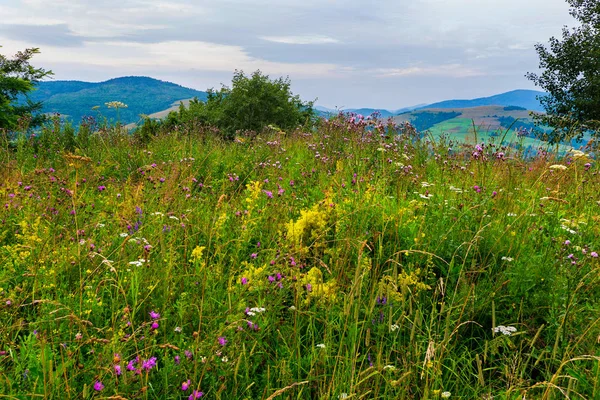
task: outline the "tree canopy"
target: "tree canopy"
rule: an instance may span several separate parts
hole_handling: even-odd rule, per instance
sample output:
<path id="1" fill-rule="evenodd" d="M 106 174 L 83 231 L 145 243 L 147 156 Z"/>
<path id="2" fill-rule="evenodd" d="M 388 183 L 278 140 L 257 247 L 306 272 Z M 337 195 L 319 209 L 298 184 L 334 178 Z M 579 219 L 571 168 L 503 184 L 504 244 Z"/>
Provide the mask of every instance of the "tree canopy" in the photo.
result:
<path id="1" fill-rule="evenodd" d="M 587 131 L 597 131 L 600 127 L 600 0 L 567 0 L 570 6 L 570 14 L 579 21 L 581 25 L 570 29 L 566 27 L 562 29 L 562 39 L 550 37 L 548 48 L 539 42 L 535 47 L 539 57 L 541 74 L 527 73 L 526 77 L 549 93 L 540 99 L 547 115 L 535 115 L 537 122 L 551 126 L 555 131 L 547 137 L 553 143 L 575 136 L 580 136 Z"/>
<path id="2" fill-rule="evenodd" d="M 43 120 L 43 115 L 35 115 L 35 113 L 41 110 L 41 102 L 31 102 L 27 97 L 27 94 L 34 89 L 35 83 L 53 73 L 40 68 L 35 68 L 28 62 L 32 57 L 39 52 L 39 48 L 30 48 L 18 53 L 12 59 L 0 54 L 0 130 L 11 130 L 15 128 L 20 124 L 30 126 L 39 125 Z M 20 96 L 25 96 L 25 102 L 19 102 L 17 101 Z"/>
<path id="3" fill-rule="evenodd" d="M 298 95 L 294 95 L 291 91 L 291 83 L 289 78 L 279 78 L 273 80 L 259 70 L 255 71 L 250 77 L 246 76 L 243 71 L 235 70 L 231 87 L 223 86 L 219 90 L 209 89 L 206 102 L 192 101 L 188 109 L 181 107 L 177 113 L 172 113 L 166 120 L 172 124 L 178 124 L 192 120 L 220 128 L 225 136 L 231 138 L 237 132 L 252 131 L 258 133 L 266 127 L 272 125 L 284 130 L 293 129 L 311 120 L 314 116 L 313 102 L 303 102 Z"/>

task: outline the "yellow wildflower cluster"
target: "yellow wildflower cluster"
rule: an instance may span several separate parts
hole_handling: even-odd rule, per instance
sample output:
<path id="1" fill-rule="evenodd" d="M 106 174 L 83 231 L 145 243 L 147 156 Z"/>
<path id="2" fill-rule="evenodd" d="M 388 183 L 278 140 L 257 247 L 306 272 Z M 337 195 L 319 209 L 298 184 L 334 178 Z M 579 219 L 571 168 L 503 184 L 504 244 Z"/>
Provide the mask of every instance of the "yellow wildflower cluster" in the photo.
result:
<path id="1" fill-rule="evenodd" d="M 238 278 L 236 283 L 240 283 L 240 282 L 250 290 L 265 288 L 267 284 L 266 275 L 267 266 L 265 265 L 258 267 L 251 264 L 243 260 L 242 265 L 243 269 Z"/>
<path id="2" fill-rule="evenodd" d="M 416 270 L 408 272 L 404 271 L 400 272 L 395 279 L 391 276 L 387 275 L 383 276 L 379 283 L 379 291 L 382 296 L 385 296 L 396 302 L 404 301 L 406 295 L 410 294 L 415 295 L 420 291 L 431 290 L 431 286 L 421 281 L 423 273 L 421 269 L 417 268 Z"/>
<path id="3" fill-rule="evenodd" d="M 330 229 L 330 223 L 333 211 L 332 203 L 328 198 L 308 210 L 302 210 L 300 216 L 296 221 L 292 220 L 286 225 L 287 235 L 287 240 L 303 254 L 307 253 L 310 248 L 319 253 L 325 246 L 325 238 Z"/>
<path id="4" fill-rule="evenodd" d="M 337 283 L 334 278 L 326 282 L 323 281 L 323 273 L 318 267 L 311 268 L 307 274 L 303 275 L 299 281 L 302 286 L 306 289 L 307 293 L 306 303 L 310 303 L 311 299 L 328 302 L 335 302 L 337 299 Z"/>

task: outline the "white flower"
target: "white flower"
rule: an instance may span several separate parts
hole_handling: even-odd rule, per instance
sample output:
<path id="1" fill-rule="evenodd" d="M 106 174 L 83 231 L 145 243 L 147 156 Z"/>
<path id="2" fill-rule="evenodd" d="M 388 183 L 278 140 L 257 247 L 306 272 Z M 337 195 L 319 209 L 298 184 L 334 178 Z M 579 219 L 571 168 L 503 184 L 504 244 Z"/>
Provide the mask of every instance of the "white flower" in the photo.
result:
<path id="1" fill-rule="evenodd" d="M 322 343 L 321 344 L 317 344 L 316 347 L 324 349 L 326 348 L 326 345 Z"/>
<path id="2" fill-rule="evenodd" d="M 386 365 L 382 368 L 385 370 L 390 370 L 392 371 L 396 369 L 397 368 L 393 365 Z"/>
<path id="3" fill-rule="evenodd" d="M 390 330 L 393 331 L 395 331 L 399 329 L 399 325 L 395 324 L 394 324 L 390 326 Z"/>
<path id="4" fill-rule="evenodd" d="M 176 327 L 174 330 L 174 331 L 179 333 L 182 332 L 182 328 L 180 327 Z"/>
<path id="5" fill-rule="evenodd" d="M 292 306 L 289 307 L 290 312 L 291 311 L 295 311 L 296 309 L 296 307 L 292 305 Z"/>
<path id="6" fill-rule="evenodd" d="M 119 236 L 124 238 L 130 235 L 127 233 L 120 233 Z"/>
<path id="7" fill-rule="evenodd" d="M 548 167 L 548 168 L 552 170 L 566 170 L 567 168 L 567 166 L 558 164 L 555 164 Z"/>
<path id="8" fill-rule="evenodd" d="M 342 393 L 337 397 L 340 399 L 346 399 L 348 396 L 348 394 L 346 393 Z"/>
<path id="9" fill-rule="evenodd" d="M 509 262 L 512 262 L 514 259 L 510 257 L 503 256 L 501 259 L 501 260 Z"/>
<path id="10" fill-rule="evenodd" d="M 101 223 L 98 223 L 96 226 L 99 228 L 105 227 L 105 224 Z"/>
<path id="11" fill-rule="evenodd" d="M 179 220 L 179 218 L 175 216 L 172 215 L 168 217 L 171 218 L 169 219 Z"/>
<path id="12" fill-rule="evenodd" d="M 441 398 L 447 398 L 451 397 L 451 392 L 445 391 L 441 393 Z"/>
<path id="13" fill-rule="evenodd" d="M 434 194 L 429 194 L 425 195 L 423 194 L 419 194 L 419 198 L 420 197 L 424 199 L 429 199 L 434 196 L 432 195 Z"/>
<path id="14" fill-rule="evenodd" d="M 511 326 L 507 326 L 499 325 L 493 329 L 494 333 L 502 333 L 503 335 L 510 336 L 518 330 L 515 327 Z"/>
<path id="15" fill-rule="evenodd" d="M 228 358 L 227 356 L 223 356 L 221 359 L 222 362 L 226 363 L 228 362 Z"/>
<path id="16" fill-rule="evenodd" d="M 507 216 L 511 217 L 515 217 L 518 215 L 514 213 L 508 213 Z"/>
<path id="17" fill-rule="evenodd" d="M 159 211 L 153 213 L 150 215 L 161 216 L 161 217 L 165 215 L 161 212 L 157 212 Z"/>
<path id="18" fill-rule="evenodd" d="M 422 183 L 421 181 L 421 186 L 424 187 L 430 187 L 435 185 L 430 183 L 429 183 L 425 181 L 423 181 Z"/>
<path id="19" fill-rule="evenodd" d="M 576 234 L 577 232 L 575 230 L 571 229 L 568 227 L 564 225 L 561 225 L 561 228 L 572 234 Z"/>
<path id="20" fill-rule="evenodd" d="M 250 308 L 250 312 L 257 313 L 262 313 L 266 311 L 267 310 L 263 307 L 252 307 L 254 308 Z M 252 315 L 254 315 L 253 313 Z"/>

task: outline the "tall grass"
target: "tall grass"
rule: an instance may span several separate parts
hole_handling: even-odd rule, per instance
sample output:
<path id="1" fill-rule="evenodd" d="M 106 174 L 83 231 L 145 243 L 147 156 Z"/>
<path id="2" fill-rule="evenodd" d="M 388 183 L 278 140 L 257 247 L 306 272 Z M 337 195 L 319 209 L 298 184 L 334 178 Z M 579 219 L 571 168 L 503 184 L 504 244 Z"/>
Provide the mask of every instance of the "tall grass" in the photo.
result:
<path id="1" fill-rule="evenodd" d="M 0 392 L 11 398 L 198 398 L 242 399 L 535 398 L 600 398 L 599 328 L 600 176 L 595 160 L 577 151 L 560 157 L 545 148 L 526 160 L 511 145 L 488 143 L 463 144 L 420 136 L 410 127 L 340 117 L 321 124 L 315 132 L 267 132 L 226 142 L 207 129 L 177 130 L 142 144 L 117 129 L 104 128 L 74 137 L 55 126 L 35 138 L 21 136 L 15 149 L 2 149 L 0 251 Z"/>

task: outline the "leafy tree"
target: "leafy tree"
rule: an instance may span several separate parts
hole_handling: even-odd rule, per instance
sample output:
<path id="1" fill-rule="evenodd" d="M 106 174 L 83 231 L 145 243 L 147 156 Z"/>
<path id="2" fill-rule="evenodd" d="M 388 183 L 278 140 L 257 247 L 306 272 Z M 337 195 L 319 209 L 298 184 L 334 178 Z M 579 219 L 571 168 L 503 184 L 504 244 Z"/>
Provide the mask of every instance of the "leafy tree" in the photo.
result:
<path id="1" fill-rule="evenodd" d="M 260 71 L 256 71 L 249 77 L 241 71 L 236 70 L 233 77 L 231 88 L 224 86 L 219 90 L 209 89 L 206 102 L 192 101 L 187 110 L 183 105 L 177 113 L 173 113 L 167 118 L 166 123 L 172 125 L 194 121 L 206 125 L 211 125 L 220 128 L 226 137 L 231 138 L 239 131 L 253 131 L 258 133 L 268 126 L 273 125 L 285 130 L 292 129 L 311 121 L 314 116 L 313 102 L 303 102 L 299 97 L 291 92 L 289 78 L 280 78 L 272 80 Z"/>
<path id="2" fill-rule="evenodd" d="M 550 125 L 555 130 L 547 137 L 552 143 L 576 136 L 581 137 L 585 131 L 597 131 L 600 126 L 600 0 L 567 0 L 570 6 L 570 14 L 582 24 L 573 29 L 563 28 L 561 40 L 554 37 L 550 38 L 548 48 L 539 42 L 535 47 L 540 60 L 541 74 L 527 73 L 526 77 L 549 93 L 544 96 L 540 99 L 547 115 L 535 115 L 536 123 Z"/>
<path id="3" fill-rule="evenodd" d="M 0 130 L 10 131 L 16 127 L 22 118 L 30 119 L 28 125 L 35 126 L 41 124 L 44 120 L 43 115 L 33 115 L 42 108 L 41 102 L 35 102 L 31 101 L 27 98 L 27 94 L 34 89 L 34 85 L 43 78 L 53 73 L 40 68 L 36 68 L 30 65 L 29 61 L 35 54 L 39 53 L 39 48 L 31 48 L 16 54 L 12 60 L 0 54 Z M 18 97 L 25 96 L 25 102 L 18 102 Z"/>

